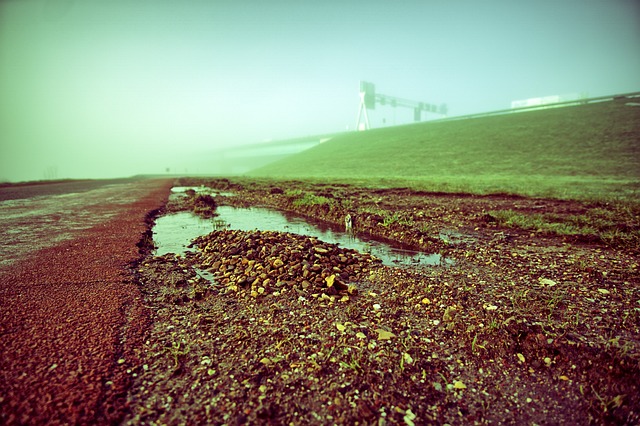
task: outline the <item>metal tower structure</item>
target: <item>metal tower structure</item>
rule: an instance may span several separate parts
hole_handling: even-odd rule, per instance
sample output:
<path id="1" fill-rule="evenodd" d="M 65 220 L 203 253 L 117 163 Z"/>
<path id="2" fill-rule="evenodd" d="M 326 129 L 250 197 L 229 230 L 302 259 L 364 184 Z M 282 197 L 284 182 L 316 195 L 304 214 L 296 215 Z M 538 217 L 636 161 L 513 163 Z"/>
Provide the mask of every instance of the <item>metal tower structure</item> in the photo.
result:
<path id="1" fill-rule="evenodd" d="M 446 117 L 448 110 L 447 104 L 437 105 L 400 98 L 393 96 L 376 93 L 374 84 L 366 81 L 360 81 L 360 103 L 356 128 L 358 130 L 366 130 L 370 128 L 370 123 L 367 111 L 369 109 L 375 109 L 376 102 L 383 106 L 388 104 L 394 108 L 401 107 L 412 108 L 414 111 L 414 121 L 417 122 L 421 121 L 421 116 L 422 112 L 429 112 L 438 114 Z"/>

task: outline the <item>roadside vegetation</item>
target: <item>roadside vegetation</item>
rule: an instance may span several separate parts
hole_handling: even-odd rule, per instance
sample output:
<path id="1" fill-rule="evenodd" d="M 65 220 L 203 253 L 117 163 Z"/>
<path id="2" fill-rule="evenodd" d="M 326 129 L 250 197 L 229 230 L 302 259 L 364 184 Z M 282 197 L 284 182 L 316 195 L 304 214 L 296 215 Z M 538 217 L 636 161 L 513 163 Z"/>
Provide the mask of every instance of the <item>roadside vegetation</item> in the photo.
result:
<path id="1" fill-rule="evenodd" d="M 621 203 L 607 206 L 595 206 L 579 214 L 572 214 L 519 212 L 511 209 L 494 211 L 487 213 L 499 223 L 508 227 L 561 236 L 572 236 L 577 237 L 585 241 L 602 242 L 612 246 L 621 246 L 640 251 L 640 204 Z"/>
<path id="2" fill-rule="evenodd" d="M 580 200 L 545 198 L 540 197 L 532 198 L 502 193 L 482 195 L 464 193 L 458 195 L 464 198 L 475 197 L 503 197 L 510 201 L 495 209 L 490 208 L 483 212 L 484 220 L 517 231 L 530 233 L 539 236 L 557 236 L 587 243 L 600 243 L 613 247 L 623 247 L 640 252 L 640 200 L 604 200 L 599 198 Z M 380 227 L 387 227 L 398 225 L 408 228 L 417 226 L 421 231 L 429 232 L 429 224 L 412 212 L 396 210 L 390 211 L 385 208 L 385 196 L 381 195 L 372 199 L 370 204 L 357 206 L 345 193 L 358 188 L 380 194 L 390 191 L 412 192 L 423 199 L 426 205 L 431 198 L 444 195 L 455 196 L 446 192 L 417 190 L 409 187 L 399 187 L 389 186 L 389 181 L 380 186 L 374 186 L 370 180 L 365 186 L 336 180 L 323 183 L 316 179 L 298 181 L 240 178 L 236 180 L 248 186 L 263 185 L 272 185 L 289 188 L 283 191 L 286 205 L 278 204 L 279 208 L 299 210 L 308 216 L 315 217 L 319 215 L 328 216 L 337 223 L 348 213 L 361 218 L 366 217 L 375 218 Z M 522 208 L 518 207 L 525 200 L 530 200 L 537 206 Z M 549 208 L 549 204 L 557 204 L 554 208 Z"/>

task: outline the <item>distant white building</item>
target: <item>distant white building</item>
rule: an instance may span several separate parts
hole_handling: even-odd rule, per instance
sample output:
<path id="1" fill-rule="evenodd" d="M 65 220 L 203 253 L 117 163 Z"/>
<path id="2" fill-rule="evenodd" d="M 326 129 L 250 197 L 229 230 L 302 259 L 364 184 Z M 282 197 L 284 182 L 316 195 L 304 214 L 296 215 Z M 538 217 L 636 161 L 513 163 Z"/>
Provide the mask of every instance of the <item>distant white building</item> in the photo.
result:
<path id="1" fill-rule="evenodd" d="M 516 100 L 511 102 L 511 108 L 517 108 L 530 107 L 541 106 L 559 103 L 560 102 L 565 102 L 576 101 L 587 96 L 576 94 L 568 94 L 566 95 L 555 95 L 540 97 L 532 98 L 521 100 Z"/>

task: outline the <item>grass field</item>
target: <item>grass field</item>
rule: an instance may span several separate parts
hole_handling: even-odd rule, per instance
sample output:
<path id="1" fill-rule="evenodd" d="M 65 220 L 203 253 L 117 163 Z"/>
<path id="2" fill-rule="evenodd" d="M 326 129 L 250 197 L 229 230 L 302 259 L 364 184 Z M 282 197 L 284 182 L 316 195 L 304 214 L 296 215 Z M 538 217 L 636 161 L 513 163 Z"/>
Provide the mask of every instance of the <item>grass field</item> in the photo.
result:
<path id="1" fill-rule="evenodd" d="M 346 181 L 367 186 L 404 186 L 429 191 L 485 193 L 503 192 L 556 198 L 637 200 L 640 190 L 640 107 L 627 105 L 625 100 L 470 119 L 423 123 L 342 134 L 316 147 L 251 172 L 249 176 L 330 181 Z"/>

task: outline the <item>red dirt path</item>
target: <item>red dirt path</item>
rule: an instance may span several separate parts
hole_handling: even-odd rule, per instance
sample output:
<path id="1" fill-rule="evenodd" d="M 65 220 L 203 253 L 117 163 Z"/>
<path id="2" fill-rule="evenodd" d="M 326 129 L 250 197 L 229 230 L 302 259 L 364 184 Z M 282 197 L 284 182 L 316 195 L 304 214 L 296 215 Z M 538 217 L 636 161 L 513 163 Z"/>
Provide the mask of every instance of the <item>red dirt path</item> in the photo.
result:
<path id="1" fill-rule="evenodd" d="M 87 230 L 77 232 L 76 236 L 53 247 L 43 249 L 1 271 L 0 276 L 0 424 L 95 424 L 118 423 L 126 410 L 125 397 L 129 376 L 126 366 L 135 359 L 146 317 L 138 289 L 132 281 L 126 267 L 140 256 L 136 246 L 146 228 L 144 220 L 146 213 L 161 206 L 168 197 L 171 180 L 144 180 L 135 184 L 141 195 L 132 204 L 111 206 L 116 215 Z M 106 204 L 99 206 L 101 212 L 110 207 Z"/>

